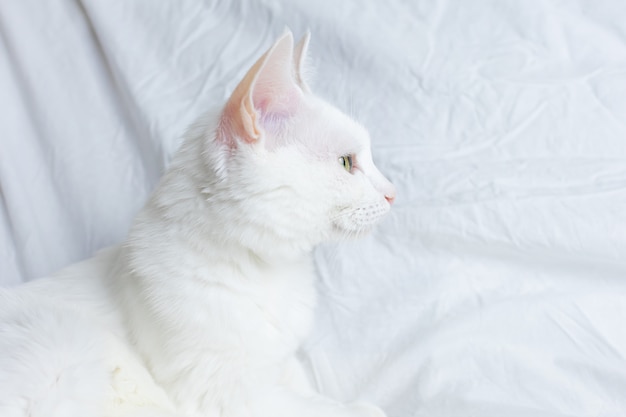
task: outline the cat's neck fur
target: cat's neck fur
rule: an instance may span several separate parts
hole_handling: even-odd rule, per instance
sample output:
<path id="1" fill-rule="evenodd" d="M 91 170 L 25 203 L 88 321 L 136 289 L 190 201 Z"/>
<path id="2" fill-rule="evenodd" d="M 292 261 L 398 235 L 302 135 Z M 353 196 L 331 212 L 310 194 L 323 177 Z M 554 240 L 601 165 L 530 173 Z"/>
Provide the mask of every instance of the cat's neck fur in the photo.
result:
<path id="1" fill-rule="evenodd" d="M 238 213 L 239 203 L 252 204 L 257 196 L 243 193 L 238 197 L 228 173 L 221 169 L 221 158 L 227 158 L 223 146 L 207 135 L 216 135 L 206 126 L 215 125 L 217 118 L 214 114 L 210 114 L 194 125 L 188 133 L 186 140 L 172 161 L 170 168 L 162 179 L 149 202 L 140 213 L 126 244 L 132 254 L 131 264 L 145 262 L 137 257 L 149 256 L 154 260 L 173 255 L 183 247 L 212 265 L 230 263 L 238 265 L 237 269 L 251 268 L 267 269 L 282 267 L 287 264 L 307 262 L 314 245 L 308 242 L 275 235 L 272 229 L 257 230 L 261 226 L 248 216 Z"/>

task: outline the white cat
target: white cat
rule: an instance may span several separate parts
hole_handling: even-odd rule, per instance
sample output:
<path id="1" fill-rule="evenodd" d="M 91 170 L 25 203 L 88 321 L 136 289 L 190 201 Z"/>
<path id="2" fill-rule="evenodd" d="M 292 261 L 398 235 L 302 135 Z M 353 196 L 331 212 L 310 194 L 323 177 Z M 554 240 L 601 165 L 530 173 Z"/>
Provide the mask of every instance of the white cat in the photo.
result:
<path id="1" fill-rule="evenodd" d="M 384 416 L 378 408 L 368 405 L 343 405 L 314 392 L 294 354 L 309 331 L 315 299 L 311 251 L 319 242 L 363 235 L 389 210 L 396 191 L 372 164 L 367 131 L 344 114 L 311 93 L 302 75 L 309 35 L 294 48 L 291 33 L 287 32 L 254 64 L 220 112 L 195 124 L 149 202 L 139 214 L 126 242 L 52 276 L 0 292 L 0 417 L 120 416 L 347 417 Z"/>

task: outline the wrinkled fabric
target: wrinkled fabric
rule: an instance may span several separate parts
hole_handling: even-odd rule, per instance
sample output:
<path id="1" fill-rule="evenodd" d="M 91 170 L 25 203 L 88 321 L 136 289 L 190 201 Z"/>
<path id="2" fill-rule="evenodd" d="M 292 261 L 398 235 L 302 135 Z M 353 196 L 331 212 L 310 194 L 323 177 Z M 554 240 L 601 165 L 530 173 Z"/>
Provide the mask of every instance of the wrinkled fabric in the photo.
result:
<path id="1" fill-rule="evenodd" d="M 580 1 L 436 0 L 369 2 L 347 1 L 224 1 L 26 0 L 0 3 L 0 284 L 12 285 L 43 276 L 122 240 L 133 218 L 157 182 L 188 125 L 204 111 L 222 103 L 251 64 L 288 25 L 297 37 L 311 29 L 310 83 L 315 91 L 358 119 L 370 130 L 376 163 L 398 189 L 397 203 L 379 228 L 366 240 L 322 246 L 316 253 L 321 298 L 315 330 L 301 354 L 317 386 L 327 394 L 346 401 L 365 399 L 379 404 L 393 417 L 550 417 L 626 415 L 626 2 L 619 0 Z"/>

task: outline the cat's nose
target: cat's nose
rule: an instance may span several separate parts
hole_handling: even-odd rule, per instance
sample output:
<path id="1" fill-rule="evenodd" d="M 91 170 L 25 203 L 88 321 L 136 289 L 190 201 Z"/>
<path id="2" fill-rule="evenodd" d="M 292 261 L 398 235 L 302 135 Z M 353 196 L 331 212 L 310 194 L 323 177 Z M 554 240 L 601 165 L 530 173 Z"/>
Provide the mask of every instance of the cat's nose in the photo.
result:
<path id="1" fill-rule="evenodd" d="M 382 194 L 390 206 L 394 203 L 396 196 L 396 189 L 394 185 L 388 180 L 376 169 L 376 174 L 377 174 L 374 178 L 373 184 L 378 191 Z"/>

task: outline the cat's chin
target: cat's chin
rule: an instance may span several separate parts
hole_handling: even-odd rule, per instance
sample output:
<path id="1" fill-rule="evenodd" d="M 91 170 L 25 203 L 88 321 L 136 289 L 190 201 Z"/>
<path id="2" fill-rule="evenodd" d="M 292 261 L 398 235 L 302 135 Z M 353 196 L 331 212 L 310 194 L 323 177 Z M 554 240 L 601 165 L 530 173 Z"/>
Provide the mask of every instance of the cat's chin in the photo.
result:
<path id="1" fill-rule="evenodd" d="M 355 229 L 347 228 L 337 224 L 333 224 L 333 240 L 356 240 L 365 237 L 371 233 L 374 227 L 375 226 L 371 226 L 361 227 Z"/>

